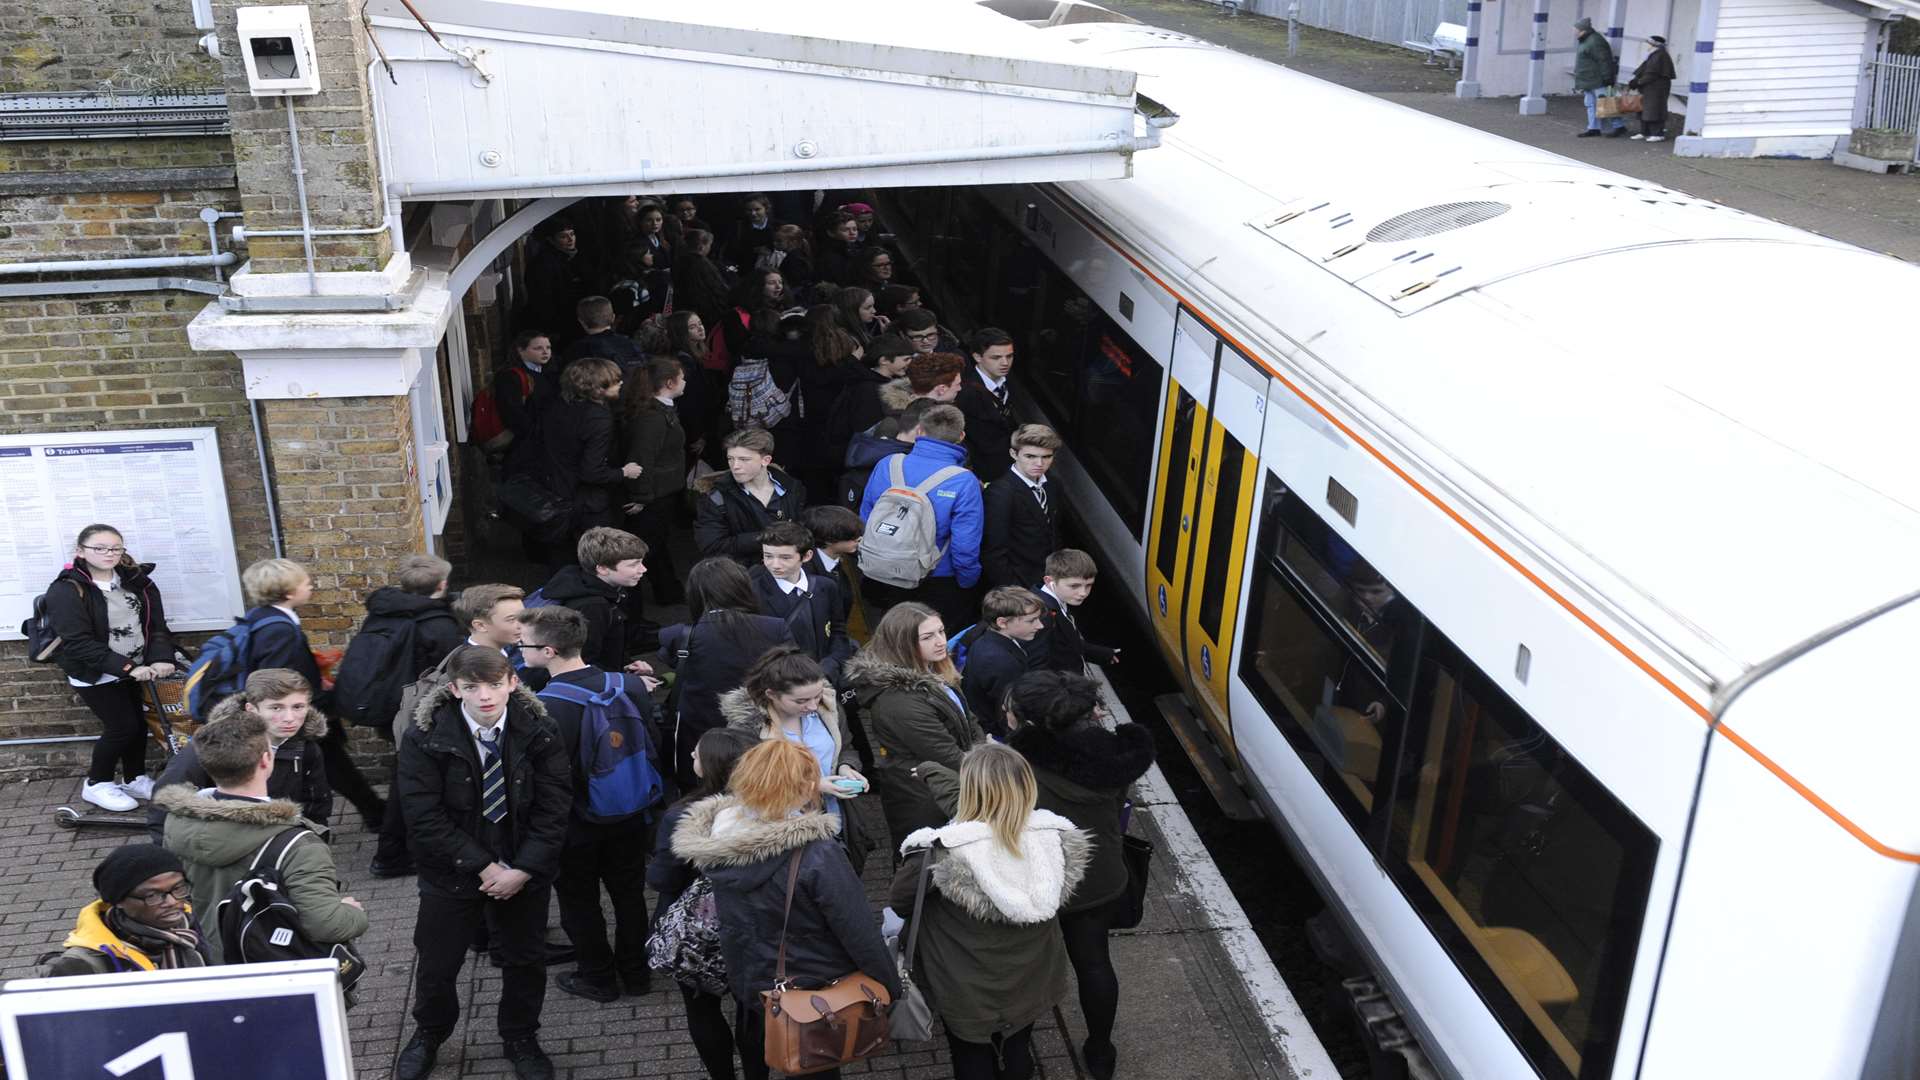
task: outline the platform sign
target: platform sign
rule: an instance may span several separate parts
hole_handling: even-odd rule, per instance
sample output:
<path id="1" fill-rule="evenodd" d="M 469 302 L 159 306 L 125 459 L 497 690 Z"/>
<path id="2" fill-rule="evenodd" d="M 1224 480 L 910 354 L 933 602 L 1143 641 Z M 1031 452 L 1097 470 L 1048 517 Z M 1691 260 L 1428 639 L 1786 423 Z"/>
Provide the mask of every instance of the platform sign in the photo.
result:
<path id="1" fill-rule="evenodd" d="M 11 1080 L 354 1080 L 344 1007 L 333 962 L 323 959 L 196 969 L 9 981 L 0 987 L 0 1045 Z"/>

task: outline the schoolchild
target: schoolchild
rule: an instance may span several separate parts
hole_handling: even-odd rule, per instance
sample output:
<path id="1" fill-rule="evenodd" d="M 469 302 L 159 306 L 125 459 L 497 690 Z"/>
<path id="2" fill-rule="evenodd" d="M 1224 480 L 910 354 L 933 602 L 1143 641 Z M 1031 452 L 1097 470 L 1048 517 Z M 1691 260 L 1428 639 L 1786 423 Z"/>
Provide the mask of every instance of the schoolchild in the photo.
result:
<path id="1" fill-rule="evenodd" d="M 243 692 L 219 703 L 209 715 L 208 725 L 242 713 L 259 716 L 266 722 L 269 743 L 274 751 L 274 767 L 267 781 L 267 796 L 295 803 L 304 819 L 323 828 L 329 823 L 333 800 L 318 742 L 330 724 L 326 716 L 311 706 L 312 692 L 304 677 L 288 669 L 265 669 L 249 674 Z M 156 785 L 157 790 L 183 784 L 197 790 L 213 786 L 215 780 L 200 761 L 198 733 L 172 757 Z M 162 843 L 167 810 L 157 801 L 148 810 L 148 829 L 155 843 Z"/>
<path id="2" fill-rule="evenodd" d="M 741 685 L 746 670 L 769 649 L 781 644 L 793 644 L 792 632 L 784 621 L 761 613 L 757 595 L 747 571 L 729 557 L 719 556 L 701 560 L 690 572 L 687 585 L 690 622 L 662 631 L 662 655 L 675 657 L 675 684 L 674 757 L 676 782 L 685 789 L 696 785 L 691 769 L 691 752 L 701 735 L 726 723 L 720 707 L 720 695 Z"/>
<path id="3" fill-rule="evenodd" d="M 127 844 L 112 849 L 93 870 L 92 882 L 98 898 L 81 909 L 60 952 L 42 960 L 44 976 L 51 977 L 202 967 L 210 963 L 192 901 L 192 891 L 180 858 L 159 845 Z"/>
<path id="4" fill-rule="evenodd" d="M 776 521 L 795 521 L 807 502 L 803 485 L 773 464 L 775 444 L 773 435 L 763 429 L 749 428 L 733 432 L 725 440 L 726 474 L 709 474 L 696 485 L 696 545 L 703 556 L 728 555 L 746 567 L 759 559 L 759 534 Z"/>
<path id="5" fill-rule="evenodd" d="M 983 739 L 980 729 L 969 714 L 959 686 L 960 677 L 948 655 L 946 629 L 938 614 L 923 605 L 903 602 L 881 619 L 868 646 L 846 666 L 846 685 L 858 694 L 875 756 L 870 777 L 880 798 L 891 836 L 903 837 L 918 828 L 940 824 L 950 816 L 952 785 L 932 786 L 942 778 L 950 782 L 966 751 Z"/>
<path id="6" fill-rule="evenodd" d="M 1097 574 L 1097 566 L 1090 554 L 1077 549 L 1063 548 L 1048 555 L 1039 596 L 1045 606 L 1042 629 L 1028 648 L 1037 656 L 1039 667 L 1078 674 L 1085 672 L 1087 664 L 1112 665 L 1119 663 L 1120 649 L 1087 641 L 1082 634 L 1075 612 L 1090 597 Z"/>
<path id="7" fill-rule="evenodd" d="M 982 553 L 983 580 L 988 588 L 1012 585 L 1027 588 L 1037 587 L 1043 578 L 1045 557 L 1055 549 L 1062 498 L 1047 477 L 1062 442 L 1058 434 L 1043 424 L 1025 424 L 1016 429 L 1011 436 L 1012 467 L 986 475 Z"/>
<path id="8" fill-rule="evenodd" d="M 814 539 L 814 548 L 805 554 L 803 565 L 810 573 L 830 578 L 838 588 L 842 609 L 836 617 L 857 640 L 864 640 L 865 633 L 857 633 L 851 618 L 860 605 L 850 565 L 857 555 L 864 525 L 856 513 L 841 505 L 811 506 L 802 514 L 802 523 Z"/>
<path id="9" fill-rule="evenodd" d="M 175 674 L 176 645 L 166 623 L 161 592 L 152 579 L 154 564 L 136 562 L 126 549 L 124 537 L 110 525 L 93 524 L 80 531 L 71 562 L 46 589 L 46 612 L 53 631 L 62 641 L 53 659 L 77 694 L 100 721 L 103 731 L 93 748 L 81 798 L 106 810 L 120 812 L 136 809 L 136 800 L 150 799 L 155 786 L 145 767 L 147 730 L 142 707 L 143 683 Z"/>
<path id="10" fill-rule="evenodd" d="M 870 599 L 878 601 L 894 598 L 913 599 L 938 611 L 950 627 L 964 626 L 972 613 L 970 595 L 980 576 L 980 554 L 983 525 L 982 495 L 978 478 L 964 467 L 965 418 L 957 408 L 943 405 L 928 409 L 921 418 L 920 435 L 900 461 L 904 485 L 919 485 L 948 467 L 961 467 L 928 492 L 935 525 L 935 546 L 941 556 L 926 577 L 913 587 L 901 588 L 869 580 L 867 590 Z M 876 463 L 863 493 L 860 511 L 863 520 L 870 519 L 876 503 L 892 486 L 892 458 Z"/>
<path id="11" fill-rule="evenodd" d="M 640 476 L 625 482 L 623 509 L 627 528 L 645 542 L 652 558 L 652 590 L 655 603 L 674 606 L 685 601 L 671 555 L 671 538 L 677 510 L 686 487 L 687 459 L 687 435 L 675 403 L 687 391 L 690 376 L 681 361 L 671 356 L 656 356 L 630 369 L 622 390 L 622 433 L 625 456 L 643 467 Z"/>
<path id="12" fill-rule="evenodd" d="M 644 562 L 649 550 L 646 543 L 631 533 L 608 527 L 589 528 L 576 543 L 576 562 L 558 570 L 538 592 L 549 602 L 575 610 L 585 618 L 588 631 L 583 654 L 587 661 L 609 671 L 620 671 L 629 663 L 628 614 L 625 604 L 628 590 L 637 585 L 648 569 Z"/>
<path id="13" fill-rule="evenodd" d="M 452 612 L 449 592 L 452 564 L 432 555 L 414 554 L 403 558 L 396 567 L 394 583 L 375 589 L 365 600 L 367 615 L 360 628 L 363 633 L 374 621 L 411 622 L 413 629 L 413 646 L 404 668 L 404 678 L 409 680 L 437 664 L 463 642 L 465 633 Z M 334 704 L 337 711 L 346 703 L 336 700 Z"/>
<path id="14" fill-rule="evenodd" d="M 449 658 L 450 682 L 422 700 L 400 745 L 399 794 L 418 875 L 420 901 L 413 941 L 418 951 L 413 1033 L 397 1060 L 396 1080 L 420 1080 L 432 1071 L 440 1047 L 461 1018 L 456 982 L 482 923 L 504 971 L 498 1022 L 506 1056 L 519 1080 L 550 1080 L 554 1070 L 537 1039 L 546 986 L 545 930 L 552 883 L 559 870 L 573 795 L 570 764 L 559 732 L 540 701 L 519 684 L 505 655 L 494 648 L 463 646 Z"/>
<path id="15" fill-rule="evenodd" d="M 655 800 L 636 806 L 630 814 L 612 821 L 590 812 L 588 776 L 582 767 L 572 769 L 572 800 L 555 887 L 562 926 L 577 951 L 576 970 L 557 976 L 556 983 L 563 991 L 603 1003 L 618 1000 L 622 991 L 637 996 L 651 990 L 646 945 L 649 919 L 645 894 L 648 826 L 665 791 L 655 790 Z M 648 744 L 642 749 L 655 778 L 665 775 L 657 752 L 657 729 L 648 685 L 640 677 L 587 664 L 582 653 L 588 634 L 587 620 L 577 611 L 562 607 L 543 607 L 524 612 L 522 653 L 529 667 L 546 670 L 550 680 L 539 696 L 560 733 L 569 763 L 583 762 L 582 741 L 595 738 L 583 732 L 587 704 L 563 695 L 558 688 L 571 687 L 596 695 L 604 693 L 610 673 L 638 717 Z M 615 940 L 610 946 L 600 898 L 603 886 L 614 912 Z"/>
<path id="16" fill-rule="evenodd" d="M 764 614 L 780 618 L 788 627 L 799 649 L 820 664 L 829 680 L 837 683 L 843 663 L 854 653 L 844 620 L 847 605 L 834 578 L 807 571 L 803 560 L 815 548 L 811 532 L 796 522 L 780 522 L 761 533 L 762 563 L 749 571 Z"/>
<path id="17" fill-rule="evenodd" d="M 978 628 L 969 647 L 963 672 L 962 687 L 974 715 L 988 735 L 1004 740 L 1005 729 L 1001 714 L 1007 693 L 1022 675 L 1038 666 L 1038 653 L 1030 645 L 1040 628 L 1043 604 L 1040 598 L 1027 588 L 1008 586 L 991 590 L 983 600 Z"/>

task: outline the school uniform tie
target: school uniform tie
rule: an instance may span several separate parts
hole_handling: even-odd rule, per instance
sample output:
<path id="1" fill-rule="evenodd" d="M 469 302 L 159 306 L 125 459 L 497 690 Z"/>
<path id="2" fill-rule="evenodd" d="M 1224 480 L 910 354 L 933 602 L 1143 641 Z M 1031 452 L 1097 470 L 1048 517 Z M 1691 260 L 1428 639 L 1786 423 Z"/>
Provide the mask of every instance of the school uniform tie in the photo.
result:
<path id="1" fill-rule="evenodd" d="M 1044 516 L 1048 508 L 1048 497 L 1044 485 L 1037 485 L 1032 488 Z"/>
<path id="2" fill-rule="evenodd" d="M 1007 386 L 1004 382 L 993 391 L 999 408 L 1003 413 L 1008 407 L 1008 390 Z"/>
<path id="3" fill-rule="evenodd" d="M 480 733 L 480 752 L 482 760 L 482 814 L 489 823 L 499 824 L 507 814 L 505 782 L 503 760 L 497 742 L 497 732 L 490 729 Z"/>

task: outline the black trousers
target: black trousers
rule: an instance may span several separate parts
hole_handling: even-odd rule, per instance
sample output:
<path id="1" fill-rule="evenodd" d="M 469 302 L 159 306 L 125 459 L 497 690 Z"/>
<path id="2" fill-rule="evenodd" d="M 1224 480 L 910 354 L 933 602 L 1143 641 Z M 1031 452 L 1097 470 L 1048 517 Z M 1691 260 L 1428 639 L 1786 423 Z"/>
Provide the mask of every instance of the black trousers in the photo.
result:
<path id="1" fill-rule="evenodd" d="M 757 1000 L 750 1006 L 743 1003 L 736 1004 L 735 1039 L 745 1080 L 768 1080 L 771 1070 L 765 1062 L 765 1015 Z M 841 1080 L 841 1069 L 836 1068 L 807 1074 L 825 1080 Z"/>
<path id="2" fill-rule="evenodd" d="M 1075 972 L 1079 999 L 1088 1027 L 1090 1045 L 1103 1048 L 1111 1043 L 1119 997 L 1119 981 L 1109 953 L 1109 931 L 1123 897 L 1081 912 L 1060 912 L 1059 922 L 1069 960 Z"/>
<path id="3" fill-rule="evenodd" d="M 736 1074 L 733 1066 L 735 1053 L 735 1035 L 726 1018 L 723 998 L 681 985 L 680 989 L 684 1002 L 688 1031 L 710 1080 L 735 1080 Z"/>
<path id="4" fill-rule="evenodd" d="M 103 732 L 93 749 L 87 779 L 89 783 L 111 782 L 118 770 L 124 781 L 131 782 L 145 773 L 145 741 L 148 734 L 142 707 L 143 685 L 132 679 L 123 678 L 114 682 L 75 689 L 81 699 L 102 722 Z"/>
<path id="5" fill-rule="evenodd" d="M 1003 1038 L 997 1036 L 990 1043 L 974 1043 L 959 1039 L 949 1030 L 947 1034 L 955 1080 L 1027 1080 L 1034 1075 L 1035 1065 L 1031 1042 L 1033 1029 L 1030 1025 Z"/>
<path id="6" fill-rule="evenodd" d="M 422 879 L 414 942 L 418 954 L 414 1021 L 427 1037 L 442 1041 L 459 1022 L 458 976 L 483 922 L 492 948 L 503 961 L 503 989 L 498 1014 L 498 1032 L 508 1041 L 533 1037 L 538 1032 L 547 983 L 545 932 L 551 889 L 547 884 L 530 884 L 509 900 L 495 900 L 479 893 L 453 894 Z"/>
<path id="7" fill-rule="evenodd" d="M 617 976 L 642 981 L 650 976 L 646 951 L 649 917 L 645 891 L 645 871 L 649 829 L 643 817 L 637 815 L 627 822 L 600 824 L 570 819 L 555 889 L 558 898 L 561 924 L 576 950 L 576 977 L 585 983 L 618 989 Z M 612 902 L 615 921 L 615 942 L 610 946 L 600 897 L 603 885 Z"/>
<path id="8" fill-rule="evenodd" d="M 345 798 L 359 811 L 369 828 L 377 831 L 381 828 L 386 809 L 383 801 L 354 763 L 348 750 L 346 726 L 333 720 L 319 741 L 326 770 L 326 776 L 331 789 Z"/>
<path id="9" fill-rule="evenodd" d="M 411 856 L 407 846 L 405 825 L 398 790 L 398 756 L 396 752 L 389 776 L 388 796 L 379 832 L 379 836 L 374 861 L 388 868 L 410 864 Z"/>
<path id="10" fill-rule="evenodd" d="M 625 518 L 626 528 L 645 542 L 648 549 L 645 561 L 647 569 L 645 580 L 649 585 L 656 605 L 669 606 L 685 602 L 685 594 L 673 559 L 671 543 L 675 513 L 675 502 L 680 496 L 676 494 L 645 505 L 639 513 L 627 514 Z"/>

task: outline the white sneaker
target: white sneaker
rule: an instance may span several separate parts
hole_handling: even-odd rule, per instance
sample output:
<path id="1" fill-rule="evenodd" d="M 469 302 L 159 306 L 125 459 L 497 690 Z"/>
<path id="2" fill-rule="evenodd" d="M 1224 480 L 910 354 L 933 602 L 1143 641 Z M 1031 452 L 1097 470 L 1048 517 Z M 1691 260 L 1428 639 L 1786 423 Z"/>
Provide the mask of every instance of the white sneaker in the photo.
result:
<path id="1" fill-rule="evenodd" d="M 1643 133 L 1637 133 L 1630 136 L 1631 140 L 1638 141 L 1648 137 Z"/>
<path id="2" fill-rule="evenodd" d="M 141 775 L 134 780 L 120 785 L 120 789 L 128 795 L 137 800 L 150 801 L 153 796 L 153 779 L 147 775 Z"/>
<path id="3" fill-rule="evenodd" d="M 1666 137 L 1663 135 L 1652 135 L 1645 140 L 1649 143 L 1657 143 L 1666 141 Z"/>
<path id="4" fill-rule="evenodd" d="M 138 803 L 117 785 L 111 782 L 84 783 L 81 797 L 85 801 L 112 812 L 125 812 L 137 809 Z"/>

